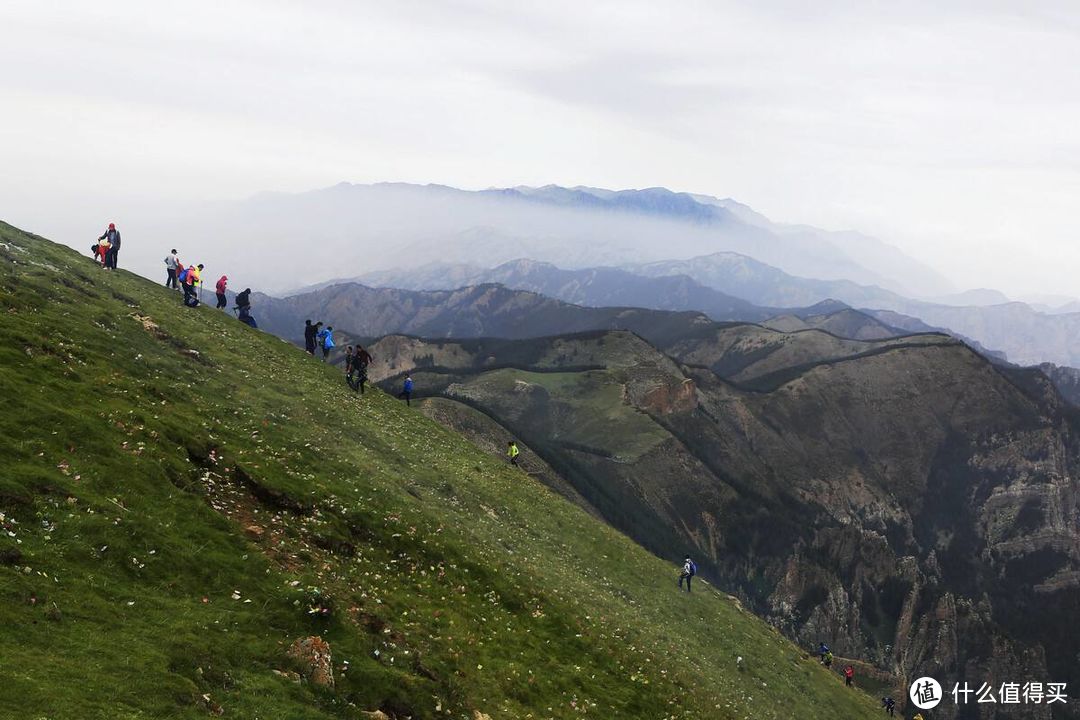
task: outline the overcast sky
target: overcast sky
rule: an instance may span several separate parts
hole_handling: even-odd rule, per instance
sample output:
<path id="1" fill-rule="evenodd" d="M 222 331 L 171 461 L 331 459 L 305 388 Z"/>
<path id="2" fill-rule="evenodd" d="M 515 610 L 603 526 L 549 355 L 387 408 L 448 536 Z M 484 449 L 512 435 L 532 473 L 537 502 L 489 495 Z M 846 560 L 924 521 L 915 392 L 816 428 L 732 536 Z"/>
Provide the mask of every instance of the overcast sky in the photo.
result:
<path id="1" fill-rule="evenodd" d="M 1015 295 L 1039 291 L 1080 295 L 1080 4 L 1069 2 L 682 2 L 345 1 L 63 2 L 8 0 L 0 4 L 0 161 L 0 217 L 80 246 L 109 220 L 179 202 L 242 198 L 261 190 L 303 191 L 346 180 L 435 182 L 470 188 L 524 184 L 587 184 L 614 188 L 662 186 L 740 199 L 777 220 L 868 231 L 937 266 L 961 287 L 993 286 Z"/>

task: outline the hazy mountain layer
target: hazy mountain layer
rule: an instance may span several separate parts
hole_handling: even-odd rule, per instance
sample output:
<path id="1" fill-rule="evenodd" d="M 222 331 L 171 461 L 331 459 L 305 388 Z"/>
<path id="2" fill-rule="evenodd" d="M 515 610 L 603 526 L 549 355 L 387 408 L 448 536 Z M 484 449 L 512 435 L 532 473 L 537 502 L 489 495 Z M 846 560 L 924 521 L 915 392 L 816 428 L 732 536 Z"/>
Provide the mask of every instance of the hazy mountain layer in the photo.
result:
<path id="1" fill-rule="evenodd" d="M 686 275 L 705 285 L 758 304 L 770 305 L 803 304 L 827 297 L 836 298 L 855 307 L 899 313 L 915 318 L 932 327 L 943 328 L 960 337 L 969 338 L 992 351 L 1002 352 L 1013 362 L 1023 365 L 1034 365 L 1045 362 L 1071 366 L 1080 365 L 1080 313 L 1042 313 L 1023 303 L 1009 302 L 1001 304 L 960 306 L 914 300 L 895 293 L 843 282 L 829 283 L 796 277 L 748 258 L 721 253 L 685 261 L 673 261 L 633 267 L 632 272 L 650 275 Z M 890 320 L 887 315 L 877 314 L 886 323 L 900 327 L 910 327 Z M 994 297 L 986 292 L 976 294 L 984 300 Z"/>
<path id="2" fill-rule="evenodd" d="M 620 191 L 560 187 L 498 189 L 473 192 L 446 187 L 400 184 L 342 185 L 297 195 L 266 193 L 240 203 L 221 204 L 199 210 L 200 227 L 208 229 L 215 241 L 190 236 L 190 219 L 164 221 L 151 232 L 164 249 L 174 245 L 199 256 L 208 267 L 244 268 L 251 284 L 278 291 L 392 267 L 418 267 L 434 261 L 490 266 L 525 256 L 571 268 L 684 258 L 721 250 L 747 253 L 796 274 L 829 279 L 848 279 L 914 293 L 948 293 L 948 284 L 931 270 L 874 238 L 748 220 L 746 213 L 726 206 L 724 201 L 657 188 Z"/>

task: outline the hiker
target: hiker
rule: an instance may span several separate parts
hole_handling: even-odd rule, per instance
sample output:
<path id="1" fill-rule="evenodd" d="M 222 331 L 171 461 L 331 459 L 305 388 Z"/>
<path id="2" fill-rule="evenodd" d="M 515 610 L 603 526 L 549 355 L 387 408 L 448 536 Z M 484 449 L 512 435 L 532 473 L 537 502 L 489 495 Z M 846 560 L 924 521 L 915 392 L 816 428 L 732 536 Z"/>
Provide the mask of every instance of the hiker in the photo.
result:
<path id="1" fill-rule="evenodd" d="M 853 666 L 849 664 L 849 665 L 845 667 L 844 672 L 845 684 L 848 688 L 853 686 L 854 672 Z"/>
<path id="2" fill-rule="evenodd" d="M 227 283 L 228 279 L 226 275 L 222 275 L 217 282 L 215 286 L 215 292 L 217 300 L 216 309 L 225 309 L 227 306 L 227 296 L 226 298 Z"/>
<path id="3" fill-rule="evenodd" d="M 328 326 L 319 332 L 316 337 L 319 339 L 319 344 L 321 348 L 324 362 L 327 362 L 331 351 L 335 346 L 332 333 L 333 333 L 333 326 Z"/>
<path id="4" fill-rule="evenodd" d="M 346 351 L 345 360 L 344 362 L 345 366 L 346 378 L 348 382 L 348 379 L 352 375 L 353 352 L 353 346 L 348 344 Z"/>
<path id="5" fill-rule="evenodd" d="M 178 270 L 181 268 L 176 248 L 172 249 L 170 254 L 163 259 L 167 269 L 167 279 L 165 285 L 168 288 L 179 289 L 177 281 Z"/>
<path id="6" fill-rule="evenodd" d="M 881 703 L 884 710 L 889 716 L 894 716 L 895 701 L 889 696 L 887 696 L 882 698 Z"/>
<path id="7" fill-rule="evenodd" d="M 201 272 L 205 267 L 201 264 L 194 266 L 189 266 L 182 271 L 180 280 L 182 284 L 184 295 L 183 302 L 186 307 L 197 307 L 199 303 L 196 290 L 196 286 L 201 282 Z"/>
<path id="8" fill-rule="evenodd" d="M 825 653 L 822 659 L 822 663 L 827 669 L 831 668 L 833 660 L 833 652 L 829 651 Z"/>
<path id="9" fill-rule="evenodd" d="M 246 288 L 235 296 L 236 309 L 238 314 L 238 319 L 253 328 L 257 329 L 258 325 L 251 314 L 250 288 Z"/>
<path id="10" fill-rule="evenodd" d="M 117 267 L 117 260 L 121 242 L 121 237 L 119 231 L 117 231 L 114 223 L 109 223 L 108 228 L 103 235 L 99 237 L 99 241 L 106 241 L 107 245 L 107 250 L 104 260 L 104 267 L 115 270 Z"/>
<path id="11" fill-rule="evenodd" d="M 96 248 L 97 259 L 102 268 L 107 268 L 107 257 L 110 246 L 109 240 L 102 238 L 98 240 Z"/>
<path id="12" fill-rule="evenodd" d="M 407 405 L 411 407 L 411 397 L 413 390 L 414 384 L 410 374 L 406 374 L 403 384 L 403 389 L 396 397 L 406 399 Z"/>
<path id="13" fill-rule="evenodd" d="M 511 440 L 508 444 L 507 456 L 511 465 L 516 467 L 518 464 L 518 457 L 520 453 L 515 441 Z"/>
<path id="14" fill-rule="evenodd" d="M 354 359 L 354 367 L 357 366 L 366 370 L 367 366 L 372 362 L 372 356 L 362 347 L 364 346 L 357 344 Z"/>
<path id="15" fill-rule="evenodd" d="M 250 288 L 247 288 L 236 295 L 235 303 L 240 315 L 243 316 L 249 314 L 251 309 L 250 295 L 252 291 Z"/>
<path id="16" fill-rule="evenodd" d="M 683 565 L 679 577 L 679 588 L 682 589 L 684 579 L 685 580 L 686 586 L 686 590 L 689 594 L 691 590 L 691 579 L 696 575 L 697 569 L 696 565 L 689 555 L 685 556 Z"/>
<path id="17" fill-rule="evenodd" d="M 830 652 L 829 647 L 823 642 L 819 642 L 817 653 L 820 661 L 824 664 L 824 658 L 826 654 Z"/>
<path id="18" fill-rule="evenodd" d="M 364 387 L 367 380 L 367 368 L 372 359 L 370 354 L 360 345 L 357 345 L 355 352 L 352 358 L 352 363 L 347 374 L 347 380 L 354 390 L 364 394 Z M 357 377 L 355 384 L 352 379 L 354 372 Z"/>
<path id="19" fill-rule="evenodd" d="M 315 353 L 315 338 L 317 330 L 317 326 L 312 325 L 311 320 L 307 319 L 305 322 L 304 332 L 305 346 L 305 351 L 312 355 Z"/>

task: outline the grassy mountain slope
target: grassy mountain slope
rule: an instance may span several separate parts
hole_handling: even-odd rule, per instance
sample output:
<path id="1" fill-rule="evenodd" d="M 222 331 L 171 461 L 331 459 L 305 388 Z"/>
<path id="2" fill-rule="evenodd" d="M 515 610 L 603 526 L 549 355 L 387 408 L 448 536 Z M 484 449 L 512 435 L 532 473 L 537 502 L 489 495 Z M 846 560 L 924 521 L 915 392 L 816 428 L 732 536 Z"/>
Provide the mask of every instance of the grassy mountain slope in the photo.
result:
<path id="1" fill-rule="evenodd" d="M 176 294 L 124 272 L 106 273 L 73 252 L 0 224 L 0 383 L 7 406 L 0 422 L 5 473 L 0 478 L 0 639 L 5 650 L 0 717 L 204 717 L 221 709 L 227 717 L 352 718 L 375 707 L 398 716 L 471 718 L 477 709 L 495 718 L 564 717 L 791 717 L 793 707 L 827 708 L 833 718 L 872 717 L 871 699 L 845 689 L 797 648 L 716 591 L 677 594 L 671 567 L 529 478 L 502 465 L 456 435 L 376 390 L 360 398 L 348 391 L 339 374 L 284 343 L 208 308 L 185 309 Z M 331 643 L 336 687 L 322 688 L 273 673 L 293 669 L 284 653 L 293 639 L 318 634 Z"/>

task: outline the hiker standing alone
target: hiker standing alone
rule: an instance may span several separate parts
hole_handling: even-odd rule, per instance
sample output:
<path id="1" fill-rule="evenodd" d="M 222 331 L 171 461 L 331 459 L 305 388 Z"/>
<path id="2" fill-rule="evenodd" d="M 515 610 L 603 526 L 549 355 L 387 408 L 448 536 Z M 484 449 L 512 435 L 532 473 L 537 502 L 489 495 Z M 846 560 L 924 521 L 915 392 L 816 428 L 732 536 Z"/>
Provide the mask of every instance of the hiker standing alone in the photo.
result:
<path id="1" fill-rule="evenodd" d="M 99 237 L 99 241 L 107 241 L 107 248 L 104 259 L 104 266 L 108 269 L 116 269 L 119 249 L 121 244 L 121 236 L 114 223 L 109 223 L 108 228 L 103 235 Z"/>
<path id="2" fill-rule="evenodd" d="M 507 456 L 511 465 L 516 467 L 518 464 L 518 457 L 520 453 L 515 441 L 511 440 L 508 444 Z"/>
<path id="3" fill-rule="evenodd" d="M 848 687 L 852 687 L 854 678 L 854 670 L 853 666 L 849 664 L 844 670 L 845 684 Z"/>
<path id="4" fill-rule="evenodd" d="M 180 263 L 176 249 L 172 249 L 170 254 L 164 258 L 164 262 L 167 268 L 167 279 L 165 285 L 168 288 L 179 289 L 177 278 L 178 271 Z"/>
<path id="5" fill-rule="evenodd" d="M 696 565 L 688 554 L 685 558 L 679 578 L 679 588 L 682 589 L 684 579 L 685 580 L 687 593 L 691 592 L 691 580 L 696 574 L 697 569 Z"/>
<path id="6" fill-rule="evenodd" d="M 407 406 L 411 406 L 411 397 L 413 390 L 414 384 L 410 374 L 406 374 L 403 384 L 403 390 L 398 394 L 398 398 L 406 399 Z"/>
<path id="7" fill-rule="evenodd" d="M 225 309 L 227 306 L 227 295 L 226 297 L 227 283 L 228 279 L 226 275 L 222 275 L 217 282 L 215 287 L 215 291 L 217 299 L 216 309 Z"/>

